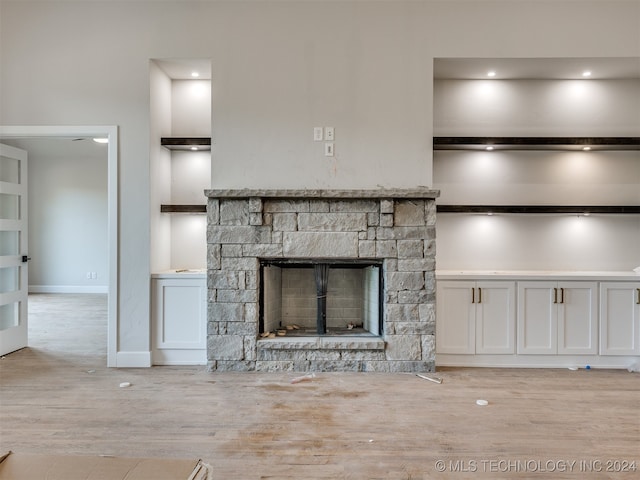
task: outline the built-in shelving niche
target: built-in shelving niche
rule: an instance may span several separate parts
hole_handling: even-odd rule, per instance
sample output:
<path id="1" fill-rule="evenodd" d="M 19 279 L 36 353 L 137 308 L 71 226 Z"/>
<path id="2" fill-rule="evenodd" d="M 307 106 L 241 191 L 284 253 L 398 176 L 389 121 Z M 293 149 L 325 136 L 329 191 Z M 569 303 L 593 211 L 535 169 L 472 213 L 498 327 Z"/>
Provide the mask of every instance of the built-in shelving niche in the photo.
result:
<path id="1" fill-rule="evenodd" d="M 211 151 L 211 137 L 161 137 L 161 145 L 170 150 L 197 151 Z M 187 204 L 183 205 L 175 204 L 163 204 L 161 207 L 161 213 L 201 214 L 206 214 L 206 205 L 202 204 Z"/>
<path id="2" fill-rule="evenodd" d="M 588 148 L 592 150 L 640 150 L 640 137 L 433 137 L 433 150 L 485 150 L 491 146 L 495 150 L 535 150 L 576 151 Z"/>
<path id="3" fill-rule="evenodd" d="M 494 150 L 577 151 L 586 149 L 598 151 L 631 150 L 640 150 L 640 137 L 433 137 L 433 150 L 460 150 L 483 151 L 490 147 Z M 506 213 L 519 214 L 575 214 L 579 215 L 592 214 L 640 214 L 640 206 L 584 206 L 562 205 L 437 205 L 437 213 L 469 213 L 492 214 Z"/>

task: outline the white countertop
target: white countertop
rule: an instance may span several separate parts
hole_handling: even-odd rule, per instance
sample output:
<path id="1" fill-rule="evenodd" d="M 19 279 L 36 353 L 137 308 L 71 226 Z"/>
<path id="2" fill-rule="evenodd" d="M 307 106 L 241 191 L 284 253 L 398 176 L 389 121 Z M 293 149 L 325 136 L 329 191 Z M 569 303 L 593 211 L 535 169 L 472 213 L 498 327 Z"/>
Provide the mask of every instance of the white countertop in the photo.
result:
<path id="1" fill-rule="evenodd" d="M 156 272 L 151 274 L 151 278 L 168 279 L 188 278 L 191 279 L 205 279 L 207 273 L 206 269 L 176 269 L 172 270 L 168 270 L 160 272 Z"/>
<path id="2" fill-rule="evenodd" d="M 521 271 L 493 271 L 489 270 L 475 271 L 453 270 L 436 270 L 436 278 L 440 280 L 484 280 L 488 279 L 493 280 L 562 280 L 609 281 L 640 281 L 640 274 L 633 271 Z"/>

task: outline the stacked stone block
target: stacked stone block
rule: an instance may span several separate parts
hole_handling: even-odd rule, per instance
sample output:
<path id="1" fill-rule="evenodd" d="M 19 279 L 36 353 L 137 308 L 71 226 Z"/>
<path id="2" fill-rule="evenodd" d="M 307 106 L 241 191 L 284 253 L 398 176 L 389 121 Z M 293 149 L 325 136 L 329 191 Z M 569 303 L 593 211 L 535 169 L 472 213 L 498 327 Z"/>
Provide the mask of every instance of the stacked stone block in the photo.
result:
<path id="1" fill-rule="evenodd" d="M 433 371 L 435 363 L 435 202 L 437 190 L 385 191 L 208 191 L 208 365 L 210 370 L 373 371 Z M 292 338 L 258 339 L 259 291 L 260 258 L 305 259 L 377 259 L 383 261 L 384 283 L 383 336 L 379 339 L 338 338 L 326 337 L 299 340 Z"/>

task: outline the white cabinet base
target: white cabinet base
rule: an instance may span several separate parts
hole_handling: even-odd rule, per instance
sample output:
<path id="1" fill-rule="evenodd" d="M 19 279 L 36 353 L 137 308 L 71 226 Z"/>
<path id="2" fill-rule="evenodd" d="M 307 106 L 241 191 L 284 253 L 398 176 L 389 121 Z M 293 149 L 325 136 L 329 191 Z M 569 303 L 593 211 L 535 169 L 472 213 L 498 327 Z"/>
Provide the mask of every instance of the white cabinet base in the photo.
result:
<path id="1" fill-rule="evenodd" d="M 203 365 L 207 363 L 206 344 L 206 300 L 207 290 L 205 277 L 186 276 L 180 277 L 152 278 L 152 365 Z"/>

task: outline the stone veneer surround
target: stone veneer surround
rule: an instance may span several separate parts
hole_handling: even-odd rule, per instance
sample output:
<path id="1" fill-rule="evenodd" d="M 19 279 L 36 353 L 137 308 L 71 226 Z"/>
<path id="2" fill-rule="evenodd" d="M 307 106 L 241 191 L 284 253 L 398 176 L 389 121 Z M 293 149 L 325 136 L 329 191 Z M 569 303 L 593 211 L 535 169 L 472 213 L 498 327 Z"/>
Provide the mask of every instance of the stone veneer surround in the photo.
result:
<path id="1" fill-rule="evenodd" d="M 209 370 L 316 371 L 433 371 L 435 366 L 435 227 L 437 190 L 419 189 L 341 190 L 207 190 L 207 231 L 208 339 L 207 344 Z M 379 337 L 337 336 L 258 338 L 260 271 L 260 262 L 262 258 L 278 259 L 382 259 L 384 288 L 383 311 L 383 334 Z"/>

